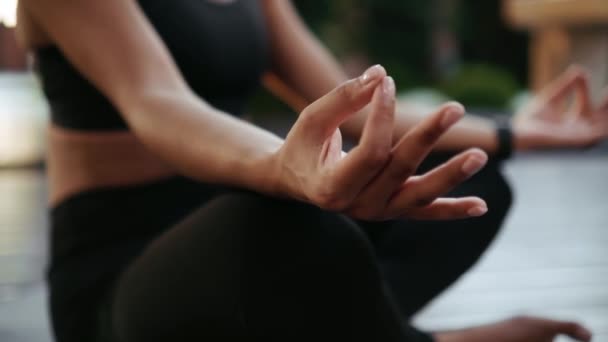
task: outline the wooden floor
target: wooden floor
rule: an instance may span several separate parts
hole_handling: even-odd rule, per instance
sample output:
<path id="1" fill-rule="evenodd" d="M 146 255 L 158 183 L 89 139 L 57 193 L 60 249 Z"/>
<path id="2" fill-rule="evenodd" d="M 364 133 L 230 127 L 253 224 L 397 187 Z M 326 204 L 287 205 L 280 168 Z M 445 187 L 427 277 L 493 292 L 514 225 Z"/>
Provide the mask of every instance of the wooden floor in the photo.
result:
<path id="1" fill-rule="evenodd" d="M 608 342 L 608 153 L 590 152 L 521 157 L 509 163 L 505 170 L 515 189 L 516 201 L 505 227 L 495 243 L 476 267 L 451 289 L 420 314 L 415 321 L 418 326 L 431 330 L 448 329 L 494 321 L 517 314 L 532 314 L 558 318 L 579 320 L 589 326 L 595 333 L 594 341 Z"/>
<path id="2" fill-rule="evenodd" d="M 505 169 L 515 189 L 516 197 L 515 206 L 501 235 L 477 266 L 451 289 L 415 318 L 415 323 L 420 327 L 431 330 L 455 328 L 488 322 L 518 314 L 538 314 L 559 318 L 577 319 L 588 325 L 595 333 L 594 341 L 608 342 L 608 147 L 604 152 L 596 151 L 521 156 L 510 162 Z M 0 170 L 0 342 L 50 342 L 45 303 L 46 296 L 41 276 L 45 261 L 47 231 L 44 210 L 44 179 L 41 171 Z"/>

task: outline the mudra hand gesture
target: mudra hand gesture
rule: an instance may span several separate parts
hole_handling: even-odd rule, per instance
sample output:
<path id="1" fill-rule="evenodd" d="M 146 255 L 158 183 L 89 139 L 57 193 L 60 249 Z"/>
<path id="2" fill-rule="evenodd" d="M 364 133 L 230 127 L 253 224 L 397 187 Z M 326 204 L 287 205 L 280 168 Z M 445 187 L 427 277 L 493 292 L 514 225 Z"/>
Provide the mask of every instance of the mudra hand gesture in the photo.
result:
<path id="1" fill-rule="evenodd" d="M 598 107 L 593 105 L 590 95 L 587 71 L 574 65 L 541 92 L 515 116 L 513 123 L 518 149 L 525 150 L 544 148 L 569 148 L 584 147 L 592 145 L 608 138 L 608 95 Z"/>
<path id="2" fill-rule="evenodd" d="M 486 203 L 478 197 L 446 198 L 439 197 L 481 169 L 487 161 L 487 155 L 479 149 L 470 149 L 456 156 L 446 163 L 420 176 L 415 176 L 414 172 L 442 135 L 464 115 L 464 108 L 459 103 L 447 103 L 413 128 L 393 145 L 393 135 L 395 112 L 395 84 L 381 66 L 373 66 L 360 77 L 346 82 L 304 109 L 277 154 L 277 189 L 281 193 L 310 202 L 326 209 L 343 212 L 356 219 L 383 220 L 399 218 L 430 219 L 452 219 L 483 215 L 487 210 Z M 339 125 L 369 103 L 371 108 L 364 130 L 358 145 L 348 153 L 342 152 L 342 140 Z"/>

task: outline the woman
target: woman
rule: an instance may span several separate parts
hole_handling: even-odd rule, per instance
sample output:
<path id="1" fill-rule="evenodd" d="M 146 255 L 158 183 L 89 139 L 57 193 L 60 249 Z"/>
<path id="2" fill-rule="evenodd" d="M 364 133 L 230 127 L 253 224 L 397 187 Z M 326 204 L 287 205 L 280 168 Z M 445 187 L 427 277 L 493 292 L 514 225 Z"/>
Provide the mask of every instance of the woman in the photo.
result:
<path id="1" fill-rule="evenodd" d="M 487 210 L 486 203 L 478 197 L 446 198 L 439 197 L 481 169 L 488 159 L 481 149 L 469 149 L 422 176 L 411 176 L 435 144 L 452 138 L 443 134 L 465 114 L 462 106 L 451 102 L 414 126 L 402 116 L 395 116 L 394 84 L 380 65 L 371 68 L 359 78 L 347 81 L 334 60 L 306 31 L 288 1 L 229 1 L 21 0 L 19 10 L 21 42 L 36 54 L 39 72 L 53 112 L 49 136 L 49 176 L 51 184 L 52 258 L 49 273 L 53 326 L 58 341 L 289 340 L 330 339 L 372 341 L 547 341 L 562 333 L 587 341 L 590 334 L 578 324 L 530 319 L 515 320 L 464 331 L 428 334 L 404 326 L 386 291 L 370 246 L 353 219 L 394 223 L 393 219 L 451 219 L 482 216 Z M 269 68 L 310 101 L 285 140 L 227 114 L 239 114 L 264 69 Z M 494 129 L 469 122 L 457 129 L 460 135 L 477 131 L 474 143 L 491 152 L 498 150 Z M 341 132 L 358 138 L 360 144 L 346 155 L 341 150 Z"/>

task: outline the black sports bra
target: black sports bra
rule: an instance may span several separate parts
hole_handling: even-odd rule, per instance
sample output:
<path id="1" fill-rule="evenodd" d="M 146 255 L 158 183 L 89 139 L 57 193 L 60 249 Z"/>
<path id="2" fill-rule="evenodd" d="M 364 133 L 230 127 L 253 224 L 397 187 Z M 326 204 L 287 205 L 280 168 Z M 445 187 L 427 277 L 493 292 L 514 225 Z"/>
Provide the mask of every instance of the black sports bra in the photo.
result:
<path id="1" fill-rule="evenodd" d="M 202 0 L 140 0 L 139 5 L 167 46 L 183 76 L 194 91 L 212 105 L 231 114 L 240 115 L 250 94 L 259 84 L 260 76 L 268 66 L 269 54 L 265 22 L 259 1 L 241 0 L 225 3 Z M 38 49 L 36 53 L 36 63 L 44 91 L 50 105 L 52 122 L 62 127 L 80 130 L 127 130 L 126 123 L 113 105 L 71 65 L 58 48 L 50 46 Z M 103 47 L 99 46 L 99 53 L 103 56 Z"/>

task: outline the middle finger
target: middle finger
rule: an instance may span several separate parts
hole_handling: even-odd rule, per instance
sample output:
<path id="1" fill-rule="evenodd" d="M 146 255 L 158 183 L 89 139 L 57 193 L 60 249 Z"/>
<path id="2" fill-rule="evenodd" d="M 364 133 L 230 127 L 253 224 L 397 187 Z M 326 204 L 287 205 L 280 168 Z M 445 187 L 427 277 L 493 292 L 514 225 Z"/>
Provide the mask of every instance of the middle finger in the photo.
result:
<path id="1" fill-rule="evenodd" d="M 439 137 L 464 116 L 464 108 L 459 103 L 449 103 L 441 107 L 438 111 L 410 130 L 395 146 L 391 154 L 391 160 L 383 170 L 369 183 L 359 195 L 354 203 L 353 208 L 358 211 L 366 212 L 370 215 L 380 212 L 386 205 L 393 194 L 400 189 L 405 180 L 414 174 L 419 165 L 432 149 Z"/>

